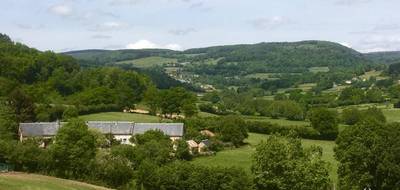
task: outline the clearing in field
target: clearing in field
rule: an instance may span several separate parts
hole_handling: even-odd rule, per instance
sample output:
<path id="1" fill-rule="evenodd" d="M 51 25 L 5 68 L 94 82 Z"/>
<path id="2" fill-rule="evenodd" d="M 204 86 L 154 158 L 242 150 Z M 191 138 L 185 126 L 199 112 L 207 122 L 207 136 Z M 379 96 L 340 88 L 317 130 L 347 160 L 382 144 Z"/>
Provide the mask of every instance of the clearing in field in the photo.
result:
<path id="1" fill-rule="evenodd" d="M 245 141 L 248 145 L 238 148 L 228 150 L 224 150 L 218 153 L 214 156 L 202 157 L 197 158 L 192 161 L 193 163 L 206 166 L 211 166 L 234 167 L 241 167 L 246 171 L 250 173 L 251 172 L 250 168 L 252 163 L 252 155 L 255 151 L 255 146 L 262 141 L 267 139 L 268 135 L 252 133 L 249 133 L 249 137 Z M 333 182 L 337 182 L 337 167 L 338 163 L 334 157 L 334 153 L 333 149 L 335 145 L 335 141 L 312 140 L 304 139 L 302 141 L 304 147 L 309 147 L 313 145 L 321 146 L 323 150 L 323 160 L 324 160 L 330 163 L 330 176 Z"/>
<path id="2" fill-rule="evenodd" d="M 161 66 L 165 64 L 173 63 L 177 63 L 177 59 L 172 58 L 168 58 L 160 57 L 152 56 L 154 57 L 139 58 L 141 59 L 128 60 L 124 61 L 116 62 L 116 64 L 130 64 L 138 68 L 147 68 L 155 66 Z"/>
<path id="3" fill-rule="evenodd" d="M 10 173 L 0 173 L 0 190 L 106 190 L 109 188 L 106 188 L 89 184 L 76 181 L 69 180 L 52 177 L 34 174 L 19 173 L 14 172 Z"/>
<path id="4" fill-rule="evenodd" d="M 131 113 L 115 112 L 104 112 L 102 113 L 84 115 L 78 117 L 86 121 L 131 121 L 136 122 L 153 123 L 171 121 L 167 119 L 163 119 L 159 117 L 150 115 L 142 114 Z"/>

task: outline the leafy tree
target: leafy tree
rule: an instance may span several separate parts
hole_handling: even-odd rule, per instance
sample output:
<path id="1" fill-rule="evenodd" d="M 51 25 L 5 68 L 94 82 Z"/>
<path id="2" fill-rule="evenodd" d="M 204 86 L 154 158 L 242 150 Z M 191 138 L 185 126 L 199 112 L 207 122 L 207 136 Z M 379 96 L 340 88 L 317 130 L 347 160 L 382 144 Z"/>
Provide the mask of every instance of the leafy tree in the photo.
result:
<path id="1" fill-rule="evenodd" d="M 311 123 L 311 126 L 319 132 L 324 139 L 335 139 L 338 133 L 338 121 L 337 112 L 329 110 L 330 109 L 324 108 L 316 108 L 312 110 L 311 110 L 309 114 L 309 119 Z"/>
<path id="2" fill-rule="evenodd" d="M 385 123 L 386 121 L 386 117 L 383 113 L 382 110 L 374 106 L 372 107 L 370 107 L 366 110 L 363 113 L 364 116 L 363 117 L 364 120 L 372 120 L 370 119 L 377 120 L 378 122 Z"/>
<path id="3" fill-rule="evenodd" d="M 377 88 L 373 88 L 366 91 L 366 98 L 368 102 L 375 103 L 383 102 L 384 101 L 383 92 L 379 89 Z"/>
<path id="4" fill-rule="evenodd" d="M 327 167 L 327 163 L 322 160 L 322 147 L 314 147 L 310 149 L 303 149 L 300 139 L 286 137 L 270 136 L 266 142 L 262 142 L 256 147 L 256 151 L 253 156 L 253 160 L 252 171 L 255 177 L 254 181 L 256 189 L 275 189 L 279 190 L 294 189 L 304 190 L 313 189 L 329 189 L 330 184 L 329 175 Z"/>
<path id="5" fill-rule="evenodd" d="M 198 109 L 195 103 L 197 101 L 193 99 L 189 99 L 191 100 L 187 100 L 183 102 L 182 108 L 181 108 L 183 113 L 184 113 L 186 117 L 191 117 L 195 116 L 198 112 Z"/>
<path id="6" fill-rule="evenodd" d="M 363 116 L 362 112 L 355 108 L 347 108 L 343 110 L 341 115 L 342 119 L 343 122 L 348 125 L 353 125 L 360 121 Z"/>
<path id="7" fill-rule="evenodd" d="M 99 182 L 109 187 L 116 188 L 120 188 L 124 186 L 129 183 L 132 179 L 134 175 L 134 171 L 128 159 L 123 157 L 110 155 L 111 154 L 100 154 L 99 156 L 98 154 L 94 163 L 94 169 L 91 173 L 93 179 L 101 181 Z"/>
<path id="8" fill-rule="evenodd" d="M 180 159 L 181 160 L 191 160 L 192 158 L 192 156 L 190 152 L 189 151 L 189 147 L 185 140 L 178 140 L 176 143 L 176 149 L 175 154 L 176 158 Z"/>
<path id="9" fill-rule="evenodd" d="M 73 119 L 75 120 L 70 120 L 67 124 L 60 128 L 55 137 L 55 143 L 50 147 L 53 163 L 52 167 L 56 175 L 62 177 L 78 178 L 88 174 L 90 169 L 88 165 L 94 159 L 96 152 L 96 140 L 93 134 L 88 130 L 88 127 L 83 120 Z"/>
<path id="10" fill-rule="evenodd" d="M 341 93 L 339 97 L 339 100 L 344 102 L 347 104 L 358 104 L 362 103 L 365 99 L 365 97 L 364 90 L 363 90 L 359 88 L 349 87 L 350 88 L 345 88 Z"/>
<path id="11" fill-rule="evenodd" d="M 234 146 L 239 147 L 242 143 L 243 145 L 243 140 L 248 137 L 248 135 L 245 123 L 243 119 L 237 116 L 231 115 L 230 116 L 226 116 L 221 118 L 219 124 L 219 132 L 221 140 L 227 142 L 232 142 Z"/>
<path id="12" fill-rule="evenodd" d="M 9 104 L 11 108 L 16 116 L 18 122 L 23 122 L 34 121 L 35 119 L 35 111 L 34 113 L 35 108 L 34 104 L 31 98 L 22 90 L 18 88 L 17 87 L 9 96 Z"/>
<path id="13" fill-rule="evenodd" d="M 399 153 L 400 141 L 397 139 L 400 134 L 400 126 L 398 123 L 388 124 L 384 124 L 375 120 L 371 120 L 366 122 L 362 122 L 352 127 L 347 128 L 342 132 L 339 135 L 336 141 L 335 155 L 340 164 L 339 165 L 338 173 L 339 177 L 339 185 L 340 189 L 399 189 L 400 173 L 400 157 Z"/>
<path id="14" fill-rule="evenodd" d="M 146 105 L 150 108 L 150 114 L 155 115 L 160 108 L 160 103 L 161 105 L 160 98 L 160 94 L 156 87 L 152 86 L 150 86 L 147 90 L 144 95 L 144 101 Z"/>
<path id="15" fill-rule="evenodd" d="M 142 145 L 153 140 L 160 142 L 170 142 L 170 140 L 169 136 L 163 133 L 162 131 L 158 130 L 151 130 L 147 131 L 143 134 L 136 134 L 136 135 L 131 137 L 130 141 L 135 144 L 140 145 Z"/>
<path id="16" fill-rule="evenodd" d="M 67 120 L 78 117 L 79 114 L 77 108 L 75 107 L 67 107 L 64 111 L 62 116 L 63 120 Z"/>
<path id="17" fill-rule="evenodd" d="M 10 140 L 15 139 L 17 138 L 18 130 L 18 126 L 17 119 L 11 108 L 4 102 L 1 102 L 0 100 L 0 139 L 5 140 Z"/>

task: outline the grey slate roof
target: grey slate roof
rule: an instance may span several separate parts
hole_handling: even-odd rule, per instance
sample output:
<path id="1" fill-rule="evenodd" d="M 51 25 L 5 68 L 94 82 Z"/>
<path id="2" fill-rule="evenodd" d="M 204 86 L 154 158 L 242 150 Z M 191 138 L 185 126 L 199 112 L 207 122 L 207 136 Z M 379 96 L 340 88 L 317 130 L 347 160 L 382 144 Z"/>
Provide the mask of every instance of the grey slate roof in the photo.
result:
<path id="1" fill-rule="evenodd" d="M 38 136 L 52 136 L 56 135 L 57 132 L 60 127 L 61 124 L 61 126 L 66 123 L 50 122 L 39 122 L 37 123 L 20 123 L 20 132 L 21 132 L 23 136 L 27 137 Z"/>
<path id="2" fill-rule="evenodd" d="M 108 134 L 110 133 L 116 135 L 122 135 L 131 134 L 133 133 L 134 123 L 132 122 L 127 122 L 107 121 L 88 121 L 87 124 L 89 128 L 93 128 L 97 129 L 104 134 Z"/>
<path id="3" fill-rule="evenodd" d="M 183 127 L 183 123 L 140 123 L 113 121 L 88 121 L 87 124 L 89 128 L 93 128 L 97 129 L 104 134 L 125 135 L 129 135 L 142 134 L 150 130 L 160 130 L 165 134 L 169 136 L 176 137 L 182 137 L 184 131 Z M 20 123 L 20 130 L 21 134 L 25 137 L 42 136 L 55 136 L 59 128 L 67 123 L 49 122 L 40 122 L 36 123 Z"/>
<path id="4" fill-rule="evenodd" d="M 183 135 L 183 123 L 135 123 L 133 134 L 142 134 L 150 130 L 159 130 L 163 132 L 165 134 L 169 136 L 176 137 L 182 137 Z"/>

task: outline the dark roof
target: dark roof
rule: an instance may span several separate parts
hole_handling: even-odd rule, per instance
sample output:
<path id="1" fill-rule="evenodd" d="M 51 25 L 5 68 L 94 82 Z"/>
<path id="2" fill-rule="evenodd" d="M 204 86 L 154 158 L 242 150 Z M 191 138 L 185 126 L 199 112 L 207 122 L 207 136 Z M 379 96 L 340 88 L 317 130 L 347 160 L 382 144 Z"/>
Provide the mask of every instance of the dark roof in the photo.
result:
<path id="1" fill-rule="evenodd" d="M 108 134 L 110 133 L 116 135 L 120 135 L 131 134 L 133 133 L 134 123 L 132 122 L 128 122 L 110 121 L 91 121 L 87 122 L 88 127 L 91 128 L 97 129 L 104 134 Z"/>
<path id="2" fill-rule="evenodd" d="M 159 130 L 161 131 L 168 136 L 179 137 L 183 136 L 183 123 L 135 123 L 133 134 L 142 134 L 150 130 Z"/>
<path id="3" fill-rule="evenodd" d="M 168 136 L 179 137 L 183 136 L 183 123 L 138 123 L 119 121 L 88 121 L 87 124 L 89 128 L 98 129 L 101 133 L 106 134 L 123 135 L 138 134 L 142 134 L 150 130 L 159 130 Z M 37 123 L 20 123 L 20 128 L 22 136 L 28 137 L 35 136 L 55 136 L 59 128 L 66 123 L 50 122 L 39 122 Z"/>
<path id="4" fill-rule="evenodd" d="M 65 123 L 51 122 L 40 122 L 36 123 L 20 123 L 20 132 L 21 132 L 23 136 L 29 136 L 27 137 L 36 136 L 52 136 L 56 135 L 57 132 L 60 127 L 61 124 L 61 126 Z"/>

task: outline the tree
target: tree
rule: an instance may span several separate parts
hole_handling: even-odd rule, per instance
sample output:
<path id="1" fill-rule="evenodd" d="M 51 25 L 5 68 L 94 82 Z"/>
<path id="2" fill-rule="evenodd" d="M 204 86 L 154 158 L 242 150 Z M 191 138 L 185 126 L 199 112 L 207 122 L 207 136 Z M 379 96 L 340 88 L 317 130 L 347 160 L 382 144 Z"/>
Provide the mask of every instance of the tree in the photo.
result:
<path id="1" fill-rule="evenodd" d="M 138 145 L 142 145 L 153 140 L 160 142 L 170 142 L 170 140 L 169 136 L 163 133 L 162 131 L 158 130 L 151 130 L 147 131 L 143 134 L 136 134 L 136 135 L 131 137 L 130 140 L 133 143 Z"/>
<path id="2" fill-rule="evenodd" d="M 296 189 L 300 190 L 319 189 L 328 189 L 330 184 L 329 175 L 326 162 L 321 159 L 322 153 L 322 147 L 315 147 L 308 149 L 303 149 L 300 139 L 289 137 L 280 137 L 272 135 L 265 142 L 261 142 L 256 148 L 256 151 L 253 156 L 252 172 L 255 176 L 254 181 L 256 189 L 270 189 L 281 190 Z"/>
<path id="3" fill-rule="evenodd" d="M 379 89 L 377 88 L 373 88 L 366 91 L 366 98 L 368 102 L 375 103 L 383 102 L 384 101 L 383 92 Z"/>
<path id="4" fill-rule="evenodd" d="M 363 119 L 366 120 L 372 120 L 370 119 L 377 120 L 379 122 L 384 123 L 386 122 L 386 118 L 381 109 L 378 108 L 374 106 L 373 107 L 369 107 L 367 110 L 363 111 Z"/>
<path id="5" fill-rule="evenodd" d="M 18 126 L 17 119 L 11 108 L 3 102 L 0 102 L 0 139 L 5 140 L 10 140 L 15 139 L 17 138 L 18 130 Z"/>
<path id="6" fill-rule="evenodd" d="M 52 167 L 56 175 L 62 177 L 67 177 L 78 178 L 83 176 L 87 174 L 90 170 L 89 165 L 93 160 L 95 156 L 96 152 L 96 140 L 93 134 L 89 131 L 87 126 L 84 121 L 77 119 L 73 119 L 59 129 L 55 138 L 55 143 L 50 147 L 53 163 Z"/>
<path id="7" fill-rule="evenodd" d="M 94 165 L 94 169 L 91 173 L 93 179 L 101 181 L 99 183 L 104 183 L 108 186 L 114 188 L 120 188 L 124 186 L 129 183 L 133 179 L 134 171 L 128 159 L 120 156 L 116 156 L 108 154 L 99 154 L 96 158 Z"/>
<path id="8" fill-rule="evenodd" d="M 221 140 L 227 142 L 231 142 L 233 145 L 237 147 L 243 144 L 243 140 L 248 137 L 247 129 L 244 120 L 238 116 L 230 115 L 231 116 L 226 116 L 221 118 L 219 124 L 219 132 Z"/>
<path id="9" fill-rule="evenodd" d="M 158 90 L 155 86 L 149 86 L 144 95 L 144 101 L 147 106 L 148 104 L 148 106 L 150 110 L 150 114 L 152 115 L 156 115 L 158 110 L 160 109 L 160 94 Z"/>
<path id="10" fill-rule="evenodd" d="M 160 105 L 162 113 L 171 115 L 174 114 L 179 114 L 182 112 L 186 111 L 188 115 L 192 115 L 196 112 L 197 108 L 195 104 L 197 99 L 195 95 L 187 91 L 184 88 L 178 87 L 174 88 L 173 88 L 166 90 L 161 91 L 160 97 L 161 103 Z M 185 107 L 185 109 L 182 108 Z"/>
<path id="11" fill-rule="evenodd" d="M 181 160 L 190 160 L 192 159 L 192 155 L 189 151 L 189 147 L 185 140 L 178 140 L 176 143 L 176 149 L 175 154 L 176 158 L 180 159 Z"/>
<path id="12" fill-rule="evenodd" d="M 309 119 L 311 123 L 311 126 L 315 129 L 320 133 L 322 138 L 327 139 L 335 139 L 338 133 L 338 121 L 337 112 L 329 110 L 330 109 L 324 108 L 315 108 L 310 111 L 309 115 Z"/>
<path id="13" fill-rule="evenodd" d="M 336 139 L 335 156 L 339 162 L 339 167 L 338 171 L 339 179 L 339 185 L 340 189 L 399 189 L 400 173 L 400 156 L 399 152 L 400 146 L 400 141 L 397 139 L 400 135 L 400 126 L 398 123 L 388 124 L 384 124 L 375 120 L 371 120 L 369 121 L 364 121 L 352 127 L 347 128 L 339 134 L 338 138 Z"/>
<path id="14" fill-rule="evenodd" d="M 77 108 L 73 106 L 74 107 L 67 107 L 64 111 L 62 116 L 63 120 L 67 121 L 67 120 L 78 117 L 79 113 Z"/>
<path id="15" fill-rule="evenodd" d="M 341 116 L 342 116 L 342 120 L 345 124 L 349 125 L 353 125 L 360 121 L 362 117 L 363 113 L 356 108 L 347 108 L 343 110 Z"/>
<path id="16" fill-rule="evenodd" d="M 35 119 L 35 107 L 33 102 L 30 96 L 29 96 L 22 90 L 18 88 L 11 92 L 9 96 L 9 104 L 10 106 L 17 118 L 17 122 L 25 122 L 34 121 Z"/>
<path id="17" fill-rule="evenodd" d="M 196 100 L 192 99 L 191 99 L 184 101 L 181 110 L 182 108 L 182 111 L 185 115 L 185 117 L 191 117 L 195 116 L 198 112 L 198 109 L 195 103 Z"/>

